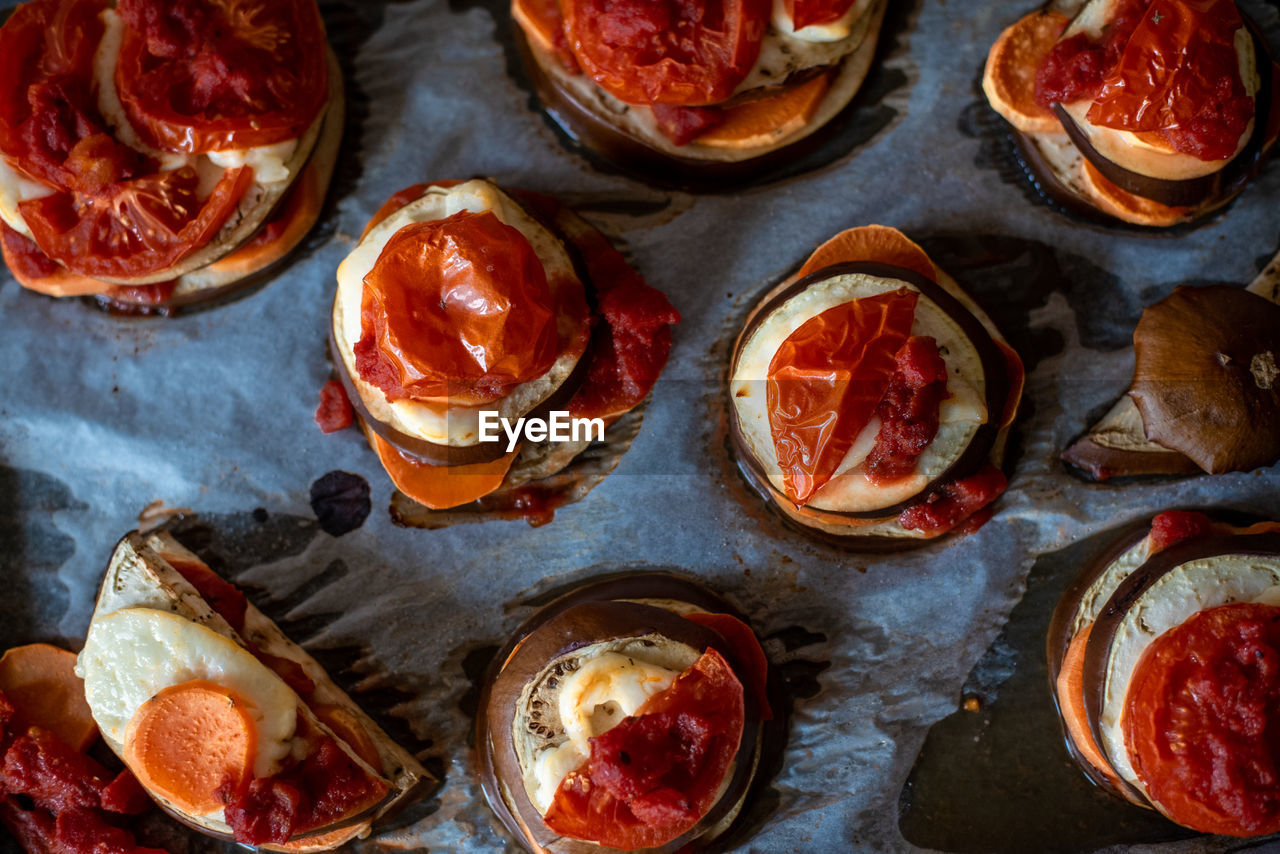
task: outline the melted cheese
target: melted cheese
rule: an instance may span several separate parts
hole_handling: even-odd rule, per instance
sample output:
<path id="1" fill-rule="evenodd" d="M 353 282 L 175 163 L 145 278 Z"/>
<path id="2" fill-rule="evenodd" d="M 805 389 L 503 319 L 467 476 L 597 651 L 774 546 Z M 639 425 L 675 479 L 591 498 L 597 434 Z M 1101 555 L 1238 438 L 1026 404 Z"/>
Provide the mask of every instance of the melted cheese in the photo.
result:
<path id="1" fill-rule="evenodd" d="M 864 512 L 891 506 L 914 496 L 961 456 L 980 426 L 987 421 L 985 376 L 979 354 L 964 332 L 937 304 L 921 294 L 910 335 L 933 337 L 938 343 L 948 370 L 947 397 L 940 408 L 939 432 L 917 462 L 915 474 L 883 486 L 872 484 L 859 468 L 873 446 L 880 425 L 875 420 L 866 426 L 842 461 L 835 476 L 812 497 L 807 506 L 838 512 Z M 767 408 L 767 380 L 769 364 L 784 341 L 805 322 L 827 310 L 849 301 L 912 286 L 899 280 L 854 274 L 833 277 L 805 289 L 770 314 L 743 344 L 729 388 L 745 442 L 775 488 L 782 492 L 784 480 L 773 443 Z"/>
<path id="2" fill-rule="evenodd" d="M 30 231 L 22 216 L 18 206 L 20 202 L 44 197 L 53 194 L 55 190 L 43 184 L 30 179 L 12 166 L 7 158 L 0 156 L 0 217 L 9 227 L 26 236 L 30 237 Z"/>
<path id="3" fill-rule="evenodd" d="M 559 281 L 579 282 L 572 262 L 560 240 L 530 216 L 507 195 L 486 181 L 474 180 L 447 189 L 432 188 L 424 196 L 400 209 L 368 234 L 337 269 L 338 289 L 333 312 L 333 332 L 348 373 L 372 416 L 405 433 L 439 444 L 470 446 L 479 443 L 481 411 L 497 411 L 502 418 L 515 419 L 529 412 L 553 394 L 572 372 L 580 356 L 575 353 L 561 353 L 546 374 L 516 387 L 505 398 L 480 406 L 462 406 L 410 400 L 388 401 L 381 390 L 361 379 L 355 369 L 354 344 L 361 339 L 361 309 L 364 277 L 372 270 L 390 238 L 408 224 L 441 220 L 461 211 L 491 212 L 502 222 L 517 229 L 529 241 L 546 270 L 549 284 Z"/>
<path id="4" fill-rule="evenodd" d="M 559 697 L 559 717 L 567 740 L 540 753 L 535 760 L 533 774 L 536 781 L 533 803 L 544 814 L 550 806 L 556 791 L 566 775 L 580 765 L 590 754 L 589 739 L 607 732 L 627 717 L 636 713 L 649 698 L 668 689 L 679 674 L 675 671 L 614 652 L 607 652 L 586 661 L 567 678 Z"/>

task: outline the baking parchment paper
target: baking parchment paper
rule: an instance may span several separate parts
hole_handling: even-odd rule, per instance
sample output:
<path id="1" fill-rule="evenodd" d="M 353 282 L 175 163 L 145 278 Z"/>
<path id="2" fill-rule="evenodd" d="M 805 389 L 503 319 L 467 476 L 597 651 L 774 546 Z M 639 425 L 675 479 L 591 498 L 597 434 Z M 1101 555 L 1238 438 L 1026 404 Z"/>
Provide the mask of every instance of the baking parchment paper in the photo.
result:
<path id="1" fill-rule="evenodd" d="M 0 647 L 44 639 L 80 647 L 99 578 L 114 544 L 154 499 L 201 514 L 187 531 L 386 723 L 430 759 L 445 783 L 359 851 L 495 851 L 510 848 L 479 798 L 468 741 L 475 672 L 528 610 L 513 604 L 532 591 L 618 566 L 672 567 L 696 574 L 730 595 L 749 613 L 776 663 L 785 664 L 799 694 L 785 762 L 745 851 L 912 850 L 898 831 L 897 798 L 929 725 L 956 709 L 964 681 L 1020 597 L 1034 557 L 1167 505 L 1218 504 L 1280 515 L 1280 470 L 1115 488 L 1077 482 L 1056 463 L 1056 454 L 1125 388 L 1132 365 L 1127 340 L 1142 306 L 1187 281 L 1248 282 L 1280 245 L 1280 168 L 1273 165 L 1222 217 L 1173 240 L 1087 226 L 1030 201 L 975 125 L 976 82 L 988 45 L 1034 3 L 1024 0 L 905 2 L 886 62 L 901 79 L 880 102 L 897 114 L 879 133 L 823 168 L 779 183 L 707 197 L 661 191 L 589 165 L 552 130 L 512 71 L 502 2 L 351 2 L 326 8 L 333 40 L 343 46 L 355 116 L 320 240 L 273 283 L 237 302 L 178 319 L 125 320 L 25 292 L 5 273 L 0 280 Z M 558 195 L 618 237 L 651 283 L 669 294 L 684 316 L 665 377 L 655 391 L 635 445 L 604 483 L 541 529 L 506 520 L 435 531 L 397 529 L 389 519 L 390 484 L 356 430 L 324 437 L 312 422 L 318 391 L 328 377 L 325 341 L 336 266 L 381 200 L 411 182 L 475 175 Z M 997 319 L 1031 366 L 1017 468 L 996 516 L 979 534 L 887 558 L 837 552 L 786 531 L 750 496 L 733 471 L 724 443 L 722 385 L 728 341 L 752 300 L 836 230 L 872 222 L 894 225 L 923 241 Z M 309 484 L 335 468 L 363 475 L 372 486 L 373 513 L 360 529 L 337 539 L 320 531 L 308 501 Z M 1275 33 L 1280 11 L 1260 0 L 1241 3 Z"/>

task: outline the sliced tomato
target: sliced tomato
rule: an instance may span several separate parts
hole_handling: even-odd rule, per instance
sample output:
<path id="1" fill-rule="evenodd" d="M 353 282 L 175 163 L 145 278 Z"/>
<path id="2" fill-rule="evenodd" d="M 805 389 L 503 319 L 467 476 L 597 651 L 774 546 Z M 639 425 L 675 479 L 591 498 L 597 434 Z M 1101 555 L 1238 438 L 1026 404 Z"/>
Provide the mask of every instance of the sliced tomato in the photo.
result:
<path id="1" fill-rule="evenodd" d="M 591 756 L 563 780 L 543 821 L 557 834 L 624 850 L 661 847 L 689 831 L 711 810 L 738 750 L 745 724 L 744 689 L 721 653 L 709 648 L 693 666 L 681 673 L 667 690 L 651 697 L 638 711 L 604 734 L 591 740 Z"/>
<path id="2" fill-rule="evenodd" d="M 73 272 L 96 279 L 136 279 L 165 270 L 207 245 L 226 223 L 253 181 L 253 170 L 247 166 L 226 171 L 208 198 L 202 201 L 197 196 L 199 180 L 194 168 L 186 167 L 108 185 L 94 195 L 68 191 L 20 203 L 20 211 L 41 250 Z"/>
<path id="3" fill-rule="evenodd" d="M 1147 9 L 1114 66 L 1110 68 L 1087 115 L 1090 122 L 1100 126 L 1136 132 L 1157 132 L 1176 149 L 1203 160 L 1225 159 L 1235 154 L 1244 131 L 1254 116 L 1254 99 L 1246 93 L 1240 74 L 1240 63 L 1235 45 L 1235 33 L 1244 26 L 1234 0 L 1206 0 L 1192 4 L 1181 0 L 1155 0 Z"/>
<path id="4" fill-rule="evenodd" d="M 792 21 L 794 31 L 808 26 L 829 24 L 840 20 L 854 5 L 855 0 L 786 0 L 785 4 L 787 12 Z"/>
<path id="5" fill-rule="evenodd" d="M 626 103 L 651 105 L 706 106 L 727 99 L 756 63 L 767 27 L 771 6 L 770 0 L 563 0 L 561 4 L 570 46 L 581 68 L 601 87 Z"/>
<path id="6" fill-rule="evenodd" d="M 318 118 L 328 100 L 329 85 L 326 35 L 315 0 L 119 0 L 116 10 L 126 24 L 114 82 L 131 123 L 147 142 L 163 150 L 196 153 L 260 146 L 298 138 Z"/>
<path id="7" fill-rule="evenodd" d="M 42 181 L 62 188 L 95 191 L 105 184 L 151 171 L 147 159 L 112 139 L 99 112 L 93 85 L 93 59 L 104 29 L 99 16 L 108 4 L 102 0 L 41 0 L 20 6 L 0 31 L 0 78 L 6 82 L 0 94 L 0 150 L 14 159 L 21 170 Z"/>
<path id="8" fill-rule="evenodd" d="M 392 236 L 365 280 L 360 341 L 355 345 L 356 369 L 362 378 L 381 389 L 389 399 L 446 399 L 464 404 L 488 403 L 510 392 L 513 387 L 543 375 L 555 362 L 557 347 L 556 317 L 546 273 L 532 245 L 518 230 L 505 224 L 490 212 L 462 211 L 443 220 L 407 225 Z"/>
<path id="9" fill-rule="evenodd" d="M 1174 821 L 1202 832 L 1241 836 L 1262 836 L 1280 831 L 1280 764 L 1275 745 L 1275 733 L 1280 730 L 1280 607 L 1238 602 L 1204 610 L 1153 640 L 1137 664 L 1126 697 L 1122 724 L 1126 747 L 1150 798 Z"/>
<path id="10" fill-rule="evenodd" d="M 797 328 L 778 349 L 770 363 L 766 387 L 766 402 L 773 442 L 789 499 L 802 505 L 832 477 L 860 433 L 868 425 L 885 393 L 895 371 L 895 357 L 910 333 L 918 297 L 916 292 L 903 288 L 896 291 L 846 302 L 820 313 Z"/>
<path id="11" fill-rule="evenodd" d="M 694 612 L 685 616 L 689 621 L 708 627 L 722 636 L 725 640 L 742 658 L 749 669 L 751 687 L 761 711 L 762 720 L 771 720 L 773 716 L 767 697 L 767 687 L 769 663 L 761 645 L 755 634 L 747 624 L 728 614 Z"/>

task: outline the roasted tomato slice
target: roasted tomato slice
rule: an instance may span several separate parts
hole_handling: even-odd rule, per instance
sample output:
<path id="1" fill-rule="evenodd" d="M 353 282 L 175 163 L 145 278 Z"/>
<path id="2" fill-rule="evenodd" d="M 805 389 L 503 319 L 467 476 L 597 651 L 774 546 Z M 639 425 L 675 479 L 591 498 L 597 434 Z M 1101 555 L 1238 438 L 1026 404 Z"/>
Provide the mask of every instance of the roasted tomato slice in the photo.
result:
<path id="1" fill-rule="evenodd" d="M 704 106 L 726 100 L 755 64 L 767 26 L 771 5 L 770 0 L 563 0 L 562 5 L 570 46 L 581 67 L 598 85 L 624 102 L 649 105 Z"/>
<path id="2" fill-rule="evenodd" d="M 94 54 L 104 31 L 99 15 L 107 6 L 106 0 L 39 0 L 18 7 L 0 31 L 0 115 L 0 149 L 33 177 L 58 186 L 72 186 L 75 181 L 66 164 L 79 143 L 90 137 L 108 140 L 92 88 Z M 121 147 L 96 144 L 93 156 L 111 161 L 137 161 L 137 155 Z M 111 167 L 122 174 L 137 163 L 116 163 Z"/>
<path id="3" fill-rule="evenodd" d="M 252 182 L 253 169 L 243 167 L 226 171 L 207 200 L 198 199 L 199 178 L 193 167 L 182 168 L 106 185 L 93 195 L 68 191 L 20 203 L 19 208 L 38 246 L 50 257 L 74 272 L 92 278 L 130 280 L 160 273 L 207 245 L 227 222 Z"/>
<path id="4" fill-rule="evenodd" d="M 115 76 L 117 90 L 131 123 L 150 144 L 165 150 L 196 153 L 261 146 L 297 138 L 317 119 L 328 100 L 328 59 L 324 27 L 314 0 L 120 0 L 116 10 L 126 24 Z"/>
<path id="5" fill-rule="evenodd" d="M 463 211 L 443 220 L 407 225 L 392 236 L 365 280 L 362 301 L 362 337 L 354 348 L 357 370 L 362 379 L 377 386 L 391 399 L 447 399 L 464 405 L 495 401 L 516 386 L 543 375 L 555 362 L 557 347 L 556 315 L 545 270 L 532 245 L 517 229 L 503 223 L 490 212 Z"/>
<path id="6" fill-rule="evenodd" d="M 780 346 L 769 365 L 766 396 L 771 432 L 787 496 L 798 504 L 803 504 L 833 476 L 856 439 L 875 414 L 896 370 L 896 355 L 910 334 L 919 295 L 903 287 L 897 291 L 850 301 L 827 310 L 803 323 Z"/>
<path id="7" fill-rule="evenodd" d="M 1176 822 L 1203 832 L 1239 836 L 1262 836 L 1280 831 L 1280 760 L 1275 733 L 1280 730 L 1280 608 L 1254 603 L 1237 603 L 1206 609 L 1158 637 L 1146 650 L 1135 669 L 1126 698 L 1122 720 L 1125 742 L 1135 769 L 1153 802 Z"/>
<path id="8" fill-rule="evenodd" d="M 591 740 L 591 757 L 563 780 L 544 819 L 549 828 L 561 835 L 624 850 L 661 847 L 692 829 L 711 809 L 738 750 L 745 724 L 744 689 L 723 656 L 711 648 L 691 667 L 680 675 L 667 690 L 650 698 L 638 711 L 604 734 Z"/>
<path id="9" fill-rule="evenodd" d="M 786 0 L 785 7 L 795 30 L 814 25 L 830 24 L 840 20 L 852 7 L 856 0 Z"/>

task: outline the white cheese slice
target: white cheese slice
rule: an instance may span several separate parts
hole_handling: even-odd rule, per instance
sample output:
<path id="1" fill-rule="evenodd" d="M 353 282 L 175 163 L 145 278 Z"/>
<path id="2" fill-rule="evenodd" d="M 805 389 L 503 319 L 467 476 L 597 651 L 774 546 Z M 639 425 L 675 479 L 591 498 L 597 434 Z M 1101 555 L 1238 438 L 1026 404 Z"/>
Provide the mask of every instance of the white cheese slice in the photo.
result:
<path id="1" fill-rule="evenodd" d="M 839 41 L 848 38 L 853 32 L 855 25 L 870 8 L 872 0 L 855 0 L 845 14 L 835 21 L 830 23 L 806 26 L 797 31 L 786 6 L 786 0 L 773 0 L 772 25 L 779 33 L 802 41 L 822 43 Z"/>
<path id="2" fill-rule="evenodd" d="M 364 277 L 373 269 L 390 238 L 408 224 L 441 220 L 461 211 L 491 212 L 503 223 L 515 228 L 529 241 L 546 270 L 548 283 L 554 288 L 558 286 L 582 287 L 570 258 L 560 240 L 528 214 L 516 202 L 488 181 L 474 180 L 449 188 L 432 188 L 424 196 L 400 209 L 368 234 L 337 269 L 338 289 L 334 307 L 333 331 L 347 371 L 368 410 L 376 418 L 405 433 L 434 443 L 465 447 L 479 443 L 481 411 L 497 411 L 502 418 L 515 419 L 529 412 L 553 394 L 574 370 L 580 354 L 564 351 L 545 374 L 518 386 L 502 399 L 480 406 L 451 405 L 446 401 L 423 402 L 411 400 L 389 401 L 380 389 L 362 380 L 355 369 L 354 344 L 361 339 L 361 307 Z M 560 317 L 562 340 L 574 332 L 564 327 L 574 321 Z"/>
<path id="3" fill-rule="evenodd" d="M 56 192 L 53 188 L 29 178 L 13 166 L 6 157 L 0 156 L 0 217 L 9 227 L 30 238 L 30 231 L 22 216 L 18 206 L 21 202 L 45 197 Z"/>
<path id="4" fill-rule="evenodd" d="M 583 662 L 581 666 L 566 678 L 559 696 L 559 719 L 568 740 L 542 751 L 535 759 L 533 773 L 536 783 L 532 802 L 544 814 L 550 806 L 556 791 L 566 775 L 581 764 L 590 754 L 589 739 L 603 734 L 640 709 L 649 698 L 668 689 L 679 674 L 675 671 L 615 652 L 607 652 Z"/>
<path id="5" fill-rule="evenodd" d="M 1258 556 L 1226 554 L 1199 559 L 1171 569 L 1152 585 L 1126 613 L 1116 630 L 1108 659 L 1099 727 L 1102 748 L 1115 771 L 1142 792 L 1142 787 L 1125 748 L 1122 725 L 1126 694 L 1135 669 L 1149 645 L 1162 634 L 1180 625 L 1202 610 L 1230 603 L 1256 601 L 1259 597 L 1277 595 L 1273 589 L 1280 584 L 1280 559 Z"/>
<path id="6" fill-rule="evenodd" d="M 874 486 L 858 468 L 875 442 L 871 424 L 864 429 L 831 480 L 810 499 L 807 507 L 838 512 L 864 512 L 891 506 L 912 497 L 958 459 L 987 418 L 985 373 L 977 349 L 954 320 L 934 302 L 921 294 L 910 334 L 935 338 L 948 370 L 947 392 L 950 396 L 940 408 L 940 430 L 917 463 L 916 474 L 883 486 Z M 769 365 L 782 343 L 805 322 L 830 309 L 850 301 L 907 288 L 919 291 L 904 281 L 847 273 L 810 286 L 771 313 L 743 344 L 730 385 L 730 393 L 747 446 L 775 488 L 782 492 L 784 481 L 772 438 L 767 408 L 767 379 Z"/>

